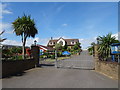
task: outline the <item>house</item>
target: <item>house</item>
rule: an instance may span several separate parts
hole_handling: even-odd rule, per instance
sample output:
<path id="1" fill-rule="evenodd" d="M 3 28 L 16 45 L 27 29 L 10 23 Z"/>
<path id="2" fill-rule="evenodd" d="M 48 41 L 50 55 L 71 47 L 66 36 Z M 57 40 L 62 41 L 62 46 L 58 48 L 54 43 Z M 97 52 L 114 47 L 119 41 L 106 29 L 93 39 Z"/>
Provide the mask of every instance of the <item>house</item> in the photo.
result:
<path id="1" fill-rule="evenodd" d="M 65 46 L 65 44 L 70 48 L 71 48 L 77 43 L 79 43 L 79 39 L 65 39 L 61 37 L 58 39 L 53 39 L 51 36 L 51 41 L 50 39 L 47 45 L 49 47 L 55 48 L 55 44 L 60 43 L 63 45 L 61 46 Z"/>

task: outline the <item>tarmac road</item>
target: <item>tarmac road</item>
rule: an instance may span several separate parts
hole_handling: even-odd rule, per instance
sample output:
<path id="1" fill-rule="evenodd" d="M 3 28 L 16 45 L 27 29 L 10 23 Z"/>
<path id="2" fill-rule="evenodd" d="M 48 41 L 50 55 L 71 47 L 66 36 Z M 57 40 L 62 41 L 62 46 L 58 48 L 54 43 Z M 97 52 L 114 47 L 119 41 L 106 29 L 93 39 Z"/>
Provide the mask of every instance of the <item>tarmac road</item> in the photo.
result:
<path id="1" fill-rule="evenodd" d="M 58 63 L 58 67 L 67 68 L 73 68 L 86 69 L 94 69 L 95 65 L 94 67 L 94 58 L 93 57 L 89 55 L 87 51 L 82 51 L 80 55 L 76 55 L 71 57 L 71 58 L 64 60 L 59 60 Z"/>
<path id="2" fill-rule="evenodd" d="M 2 84 L 3 88 L 118 88 L 118 81 L 116 80 L 114 80 L 96 72 L 94 70 L 90 70 L 72 69 L 67 69 L 51 67 L 50 66 L 48 67 L 40 68 L 36 68 L 29 70 L 24 73 L 20 75 L 7 78 L 5 78 L 2 80 Z M 83 50 L 83 53 L 79 56 L 84 60 L 89 60 L 87 59 L 94 60 L 90 58 L 85 50 L 85 53 Z M 72 57 L 76 60 L 80 57 L 78 56 L 79 57 Z M 84 66 L 88 66 L 87 64 Z M 91 65 L 93 65 L 92 63 Z"/>

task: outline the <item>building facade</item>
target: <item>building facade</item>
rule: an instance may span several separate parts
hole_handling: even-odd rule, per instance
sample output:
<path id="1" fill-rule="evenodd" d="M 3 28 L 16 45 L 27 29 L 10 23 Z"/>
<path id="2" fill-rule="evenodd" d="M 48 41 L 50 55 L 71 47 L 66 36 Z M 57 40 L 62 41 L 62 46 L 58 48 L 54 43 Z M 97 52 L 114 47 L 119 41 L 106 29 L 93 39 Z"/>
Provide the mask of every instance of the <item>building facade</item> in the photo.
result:
<path id="1" fill-rule="evenodd" d="M 61 37 L 58 39 L 52 39 L 51 37 L 51 41 L 50 39 L 47 45 L 49 47 L 55 48 L 55 46 L 57 43 L 61 43 L 62 46 L 65 46 L 65 43 L 68 47 L 72 48 L 76 43 L 79 43 L 79 39 L 65 39 Z"/>

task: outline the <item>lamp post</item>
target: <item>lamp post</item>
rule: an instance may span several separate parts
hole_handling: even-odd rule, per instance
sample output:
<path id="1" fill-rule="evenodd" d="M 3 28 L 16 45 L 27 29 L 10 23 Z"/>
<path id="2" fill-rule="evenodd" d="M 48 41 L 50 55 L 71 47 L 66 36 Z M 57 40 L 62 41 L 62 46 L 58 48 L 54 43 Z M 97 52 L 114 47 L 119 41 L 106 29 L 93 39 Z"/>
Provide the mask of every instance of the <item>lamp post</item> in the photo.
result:
<path id="1" fill-rule="evenodd" d="M 99 38 L 95 39 L 97 40 L 97 44 L 99 44 Z"/>
<path id="2" fill-rule="evenodd" d="M 36 46 L 37 41 L 35 39 L 34 44 Z"/>

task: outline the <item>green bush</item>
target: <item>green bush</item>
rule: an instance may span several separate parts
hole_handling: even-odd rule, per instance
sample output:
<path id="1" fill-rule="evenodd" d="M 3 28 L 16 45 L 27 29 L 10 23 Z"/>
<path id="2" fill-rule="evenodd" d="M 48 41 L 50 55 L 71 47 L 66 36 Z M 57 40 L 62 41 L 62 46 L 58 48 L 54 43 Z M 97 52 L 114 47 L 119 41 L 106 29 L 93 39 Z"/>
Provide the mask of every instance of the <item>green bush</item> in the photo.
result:
<path id="1" fill-rule="evenodd" d="M 63 56 L 62 55 L 62 52 L 58 52 L 57 55 L 59 57 Z"/>
<path id="2" fill-rule="evenodd" d="M 55 59 L 55 55 L 53 55 L 52 54 L 51 59 Z"/>
<path id="3" fill-rule="evenodd" d="M 51 58 L 52 55 L 48 55 L 47 58 Z"/>
<path id="4" fill-rule="evenodd" d="M 43 58 L 43 55 L 40 55 L 40 58 Z"/>
<path id="5" fill-rule="evenodd" d="M 22 60 L 22 58 L 23 60 L 22 55 L 20 55 L 16 57 L 18 58 L 16 59 Z"/>
<path id="6" fill-rule="evenodd" d="M 17 55 L 13 56 L 9 59 L 12 60 L 22 60 L 22 55 L 17 56 Z"/>

